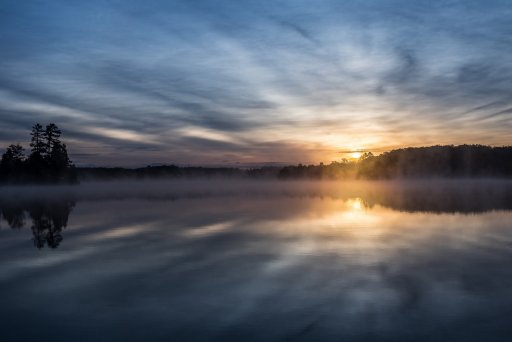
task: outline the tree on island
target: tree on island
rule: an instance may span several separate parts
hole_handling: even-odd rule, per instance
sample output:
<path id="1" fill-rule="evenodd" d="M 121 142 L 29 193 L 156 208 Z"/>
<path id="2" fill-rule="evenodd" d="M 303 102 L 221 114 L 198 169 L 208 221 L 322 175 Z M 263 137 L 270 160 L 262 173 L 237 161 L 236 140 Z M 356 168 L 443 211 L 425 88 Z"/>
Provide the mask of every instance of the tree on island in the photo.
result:
<path id="1" fill-rule="evenodd" d="M 15 182 L 19 181 L 24 171 L 25 167 L 25 160 L 24 151 L 23 147 L 19 144 L 11 144 L 6 150 L 2 157 L 0 164 L 0 173 L 2 176 L 2 178 L 8 179 Z"/>
<path id="2" fill-rule="evenodd" d="M 32 136 L 30 145 L 32 148 L 32 155 L 39 154 L 37 155 L 43 156 L 46 150 L 46 145 L 44 140 L 45 138 L 45 132 L 41 124 L 38 123 L 32 127 L 31 138 Z"/>
<path id="3" fill-rule="evenodd" d="M 77 179 L 74 165 L 69 159 L 66 145 L 60 141 L 61 131 L 56 124 L 52 123 L 48 124 L 44 130 L 41 124 L 37 123 L 32 127 L 30 148 L 31 146 L 31 154 L 25 159 L 23 147 L 18 144 L 9 146 L 3 155 L 0 164 L 0 183 L 76 183 Z"/>

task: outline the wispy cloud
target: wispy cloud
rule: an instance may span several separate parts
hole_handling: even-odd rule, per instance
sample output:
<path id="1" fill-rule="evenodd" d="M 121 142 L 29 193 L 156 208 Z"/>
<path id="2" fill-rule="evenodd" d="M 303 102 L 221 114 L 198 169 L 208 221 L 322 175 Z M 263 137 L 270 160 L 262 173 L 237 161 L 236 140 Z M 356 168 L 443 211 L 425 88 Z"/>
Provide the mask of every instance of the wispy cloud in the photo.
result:
<path id="1" fill-rule="evenodd" d="M 0 11 L 0 138 L 2 144 L 26 140 L 27 131 L 33 123 L 54 121 L 60 124 L 78 163 L 119 164 L 161 162 L 218 164 L 224 161 L 262 161 L 311 162 L 337 160 L 340 151 L 355 149 L 380 151 L 389 147 L 435 143 L 463 143 L 512 144 L 510 112 L 512 83 L 510 5 L 506 2 L 454 1 L 450 2 L 408 1 L 356 1 L 334 2 L 325 0 L 313 3 L 296 1 L 233 2 L 229 1 L 153 1 L 146 3 L 127 1 L 121 4 L 99 1 L 71 5 L 63 0 L 47 3 L 6 1 Z"/>

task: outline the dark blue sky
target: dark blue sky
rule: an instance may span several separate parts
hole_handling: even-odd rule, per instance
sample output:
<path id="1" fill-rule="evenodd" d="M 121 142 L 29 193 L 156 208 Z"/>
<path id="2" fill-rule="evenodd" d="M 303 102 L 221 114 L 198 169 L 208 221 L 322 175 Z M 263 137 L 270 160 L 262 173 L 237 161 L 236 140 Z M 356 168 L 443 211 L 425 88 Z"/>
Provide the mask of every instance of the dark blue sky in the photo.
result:
<path id="1" fill-rule="evenodd" d="M 157 162 L 191 164 L 222 164 L 271 162 L 328 162 L 343 156 L 339 152 L 363 149 L 377 152 L 396 147 L 453 143 L 512 144 L 512 1 L 298 1 L 218 1 L 106 1 L 39 1 L 1 0 L 0 5 L 0 143 L 22 142 L 28 149 L 28 132 L 34 122 L 56 122 L 62 129 L 73 159 L 77 164 L 138 165 Z"/>

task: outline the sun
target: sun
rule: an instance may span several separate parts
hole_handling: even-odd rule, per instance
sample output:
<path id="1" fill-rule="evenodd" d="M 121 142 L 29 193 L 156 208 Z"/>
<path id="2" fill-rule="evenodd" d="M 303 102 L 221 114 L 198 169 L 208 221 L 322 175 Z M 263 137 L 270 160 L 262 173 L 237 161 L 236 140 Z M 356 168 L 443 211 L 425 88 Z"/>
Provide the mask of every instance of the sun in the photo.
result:
<path id="1" fill-rule="evenodd" d="M 359 159 L 360 158 L 362 154 L 359 152 L 352 152 L 350 155 L 351 157 L 355 159 Z"/>

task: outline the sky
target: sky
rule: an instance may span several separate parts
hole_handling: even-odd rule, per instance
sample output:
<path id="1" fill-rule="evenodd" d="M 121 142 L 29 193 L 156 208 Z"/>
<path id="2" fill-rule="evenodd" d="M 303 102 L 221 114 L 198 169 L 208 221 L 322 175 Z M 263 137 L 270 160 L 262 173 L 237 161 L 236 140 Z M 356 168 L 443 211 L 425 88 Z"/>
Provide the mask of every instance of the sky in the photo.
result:
<path id="1" fill-rule="evenodd" d="M 71 158 L 77 165 L 136 166 L 158 163 L 186 165 L 251 165 L 331 162 L 349 156 L 355 151 L 381 152 L 405 146 L 475 143 L 493 145 L 512 145 L 512 5 L 510 1 L 311 0 L 230 0 L 144 0 L 32 1 L 0 0 L 0 147 L 20 142 L 28 149 L 29 133 L 33 124 L 55 122 L 62 130 Z"/>

